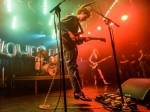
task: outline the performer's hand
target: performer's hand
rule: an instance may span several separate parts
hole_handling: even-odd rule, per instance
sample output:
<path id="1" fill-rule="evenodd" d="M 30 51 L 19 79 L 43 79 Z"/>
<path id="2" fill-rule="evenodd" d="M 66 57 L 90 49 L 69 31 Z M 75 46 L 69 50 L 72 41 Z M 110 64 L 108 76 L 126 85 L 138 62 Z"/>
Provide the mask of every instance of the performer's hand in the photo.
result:
<path id="1" fill-rule="evenodd" d="M 69 31 L 68 30 L 69 37 L 70 35 L 71 40 L 75 41 L 75 36 Z"/>
<path id="2" fill-rule="evenodd" d="M 86 37 L 86 42 L 89 41 L 90 41 L 90 37 Z"/>

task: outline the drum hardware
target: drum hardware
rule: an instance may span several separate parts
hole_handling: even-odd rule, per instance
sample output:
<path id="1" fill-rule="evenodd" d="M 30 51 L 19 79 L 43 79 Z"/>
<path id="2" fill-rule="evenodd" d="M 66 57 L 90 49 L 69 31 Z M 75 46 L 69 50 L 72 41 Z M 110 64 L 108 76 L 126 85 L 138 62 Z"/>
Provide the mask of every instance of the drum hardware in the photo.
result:
<path id="1" fill-rule="evenodd" d="M 46 64 L 42 66 L 42 70 L 43 74 L 49 75 L 52 76 L 58 75 L 59 73 L 58 65 L 56 64 L 46 63 L 48 64 Z"/>
<path id="2" fill-rule="evenodd" d="M 36 53 L 35 62 L 35 69 L 36 73 L 35 71 L 36 75 L 41 75 L 42 66 L 44 62 L 44 58 L 48 56 L 48 55 L 47 51 L 46 51 L 42 49 L 41 49 Z"/>
<path id="3" fill-rule="evenodd" d="M 36 75 L 41 75 L 41 68 L 43 64 L 44 60 L 44 58 L 42 57 L 37 57 L 36 55 L 35 60 L 35 65 Z"/>
<path id="4" fill-rule="evenodd" d="M 49 75 L 54 76 L 56 75 L 58 67 L 55 65 L 53 65 L 49 64 L 47 70 L 49 74 Z"/>

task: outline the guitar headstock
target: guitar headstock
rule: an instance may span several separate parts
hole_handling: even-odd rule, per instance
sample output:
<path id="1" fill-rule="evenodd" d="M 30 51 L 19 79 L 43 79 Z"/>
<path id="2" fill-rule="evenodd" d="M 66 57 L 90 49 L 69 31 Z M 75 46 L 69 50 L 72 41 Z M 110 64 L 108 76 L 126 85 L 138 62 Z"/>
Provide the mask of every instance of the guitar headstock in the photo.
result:
<path id="1" fill-rule="evenodd" d="M 100 41 L 106 42 L 106 39 L 104 38 L 100 38 L 99 37 Z"/>

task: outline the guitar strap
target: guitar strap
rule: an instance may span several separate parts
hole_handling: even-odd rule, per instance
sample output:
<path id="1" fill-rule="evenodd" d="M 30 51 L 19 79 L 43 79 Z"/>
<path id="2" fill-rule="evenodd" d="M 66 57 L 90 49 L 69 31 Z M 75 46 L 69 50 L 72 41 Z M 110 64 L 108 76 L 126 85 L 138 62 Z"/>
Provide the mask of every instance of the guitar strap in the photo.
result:
<path id="1" fill-rule="evenodd" d="M 78 24 L 80 31 L 79 35 L 80 34 L 83 34 L 84 32 L 82 27 L 77 17 L 76 17 Z"/>
<path id="2" fill-rule="evenodd" d="M 76 34 L 75 35 L 75 43 L 79 45 L 83 43 L 83 41 L 79 39 L 79 35 L 84 33 L 83 29 L 77 17 L 75 15 L 75 17 L 77 21 L 78 27 L 79 28 L 78 31 L 80 31 Z"/>
<path id="3" fill-rule="evenodd" d="M 83 34 L 84 32 L 82 27 L 79 21 L 78 22 L 80 30 L 80 34 Z"/>

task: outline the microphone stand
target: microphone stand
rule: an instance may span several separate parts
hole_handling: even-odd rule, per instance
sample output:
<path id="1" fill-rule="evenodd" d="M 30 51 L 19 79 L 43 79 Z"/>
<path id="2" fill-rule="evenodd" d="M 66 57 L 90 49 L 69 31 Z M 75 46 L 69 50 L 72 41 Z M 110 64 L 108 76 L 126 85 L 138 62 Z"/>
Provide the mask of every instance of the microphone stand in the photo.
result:
<path id="1" fill-rule="evenodd" d="M 66 1 L 64 0 L 61 2 L 50 11 L 51 14 L 54 10 L 55 12 L 55 13 L 57 16 L 59 20 L 59 28 L 60 26 L 59 30 L 60 42 L 60 49 L 61 57 L 60 55 L 61 60 L 60 58 L 61 62 L 61 71 L 63 78 L 62 77 L 63 81 L 63 86 L 64 100 L 64 108 L 65 112 L 67 112 L 67 107 L 66 96 L 66 92 L 65 79 L 64 65 L 63 51 L 62 43 L 61 34 L 61 29 L 60 18 L 60 14 L 61 10 L 59 6 L 64 2 Z"/>
<path id="2" fill-rule="evenodd" d="M 118 27 L 120 26 L 114 22 L 110 19 L 106 17 L 102 14 L 97 11 L 91 7 L 90 7 L 92 10 L 93 11 L 100 15 L 104 18 L 106 19 L 104 20 L 106 25 L 108 25 L 108 29 L 110 34 L 111 44 L 113 52 L 114 58 L 116 68 L 118 83 L 118 85 L 121 97 L 122 104 L 124 104 L 123 96 L 123 92 L 122 91 L 120 79 L 119 68 L 117 62 L 117 58 L 116 54 L 115 45 L 114 38 L 112 32 L 112 27 L 111 29 L 110 23 L 112 23 Z"/>
<path id="3" fill-rule="evenodd" d="M 43 44 L 42 43 L 41 41 L 40 43 L 41 47 L 40 45 L 40 51 L 39 49 L 40 53 L 40 67 L 39 74 L 41 77 L 41 73 L 42 63 L 42 53 L 41 52 L 42 48 L 41 48 Z M 44 56 L 43 55 L 43 57 L 44 57 Z"/>

